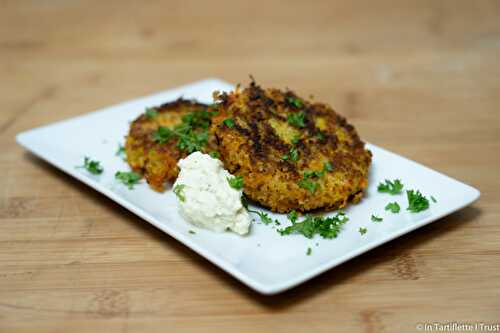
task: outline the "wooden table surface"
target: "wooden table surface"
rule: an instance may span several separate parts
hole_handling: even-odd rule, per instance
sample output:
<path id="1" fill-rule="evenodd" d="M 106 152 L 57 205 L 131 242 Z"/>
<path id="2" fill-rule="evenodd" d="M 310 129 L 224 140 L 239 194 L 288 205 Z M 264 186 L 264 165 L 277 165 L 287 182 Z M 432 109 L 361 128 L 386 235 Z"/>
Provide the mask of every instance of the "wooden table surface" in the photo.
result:
<path id="1" fill-rule="evenodd" d="M 500 1 L 393 1 L 372 2 L 342 1 L 291 2 L 94 1 L 53 1 L 0 1 L 0 150 L 0 332 L 331 332 L 335 330 L 354 332 L 415 332 L 417 322 L 500 322 L 500 37 Z M 429 166 L 480 189 L 482 196 L 475 204 L 350 261 L 290 291 L 274 296 L 260 296 L 168 236 L 89 188 L 29 154 L 15 143 L 16 133 L 122 101 L 207 77 L 247 83 L 249 72 L 264 86 L 288 87 L 330 103 L 353 122 L 364 139 Z"/>

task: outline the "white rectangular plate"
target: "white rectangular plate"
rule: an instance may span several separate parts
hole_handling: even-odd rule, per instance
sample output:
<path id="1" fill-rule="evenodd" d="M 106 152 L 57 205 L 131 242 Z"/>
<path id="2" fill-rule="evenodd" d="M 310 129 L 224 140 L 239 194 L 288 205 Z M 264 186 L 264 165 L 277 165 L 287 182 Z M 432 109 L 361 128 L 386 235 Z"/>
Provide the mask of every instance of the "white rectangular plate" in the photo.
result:
<path id="1" fill-rule="evenodd" d="M 115 154 L 118 144 L 123 142 L 130 122 L 143 112 L 145 107 L 158 105 L 179 97 L 194 98 L 206 103 L 211 103 L 213 90 L 230 91 L 234 86 L 220 80 L 209 79 L 107 108 L 88 114 L 21 133 L 17 137 L 17 142 L 36 155 L 115 201 L 173 237 L 257 291 L 266 294 L 274 294 L 295 286 L 321 273 L 369 250 L 462 208 L 479 198 L 478 190 L 414 162 L 370 144 L 367 144 L 373 155 L 369 186 L 365 197 L 360 204 L 349 206 L 345 211 L 350 219 L 336 239 L 326 240 L 319 237 L 308 239 L 300 235 L 280 236 L 273 226 L 254 223 L 250 235 L 243 237 L 230 233 L 215 233 L 188 225 L 178 214 L 176 198 L 170 190 L 162 194 L 152 191 L 145 182 L 131 190 L 114 180 L 114 173 L 119 170 L 128 170 L 127 164 Z M 378 193 L 376 189 L 378 182 L 387 179 L 401 178 L 407 189 L 419 189 L 424 195 L 437 197 L 437 203 L 432 202 L 429 210 L 416 214 L 406 212 L 407 202 L 405 194 L 394 196 Z M 105 170 L 100 176 L 95 176 L 74 167 L 82 164 L 85 155 L 101 162 Z M 384 210 L 386 203 L 398 201 L 402 209 L 399 214 L 392 214 Z M 369 221 L 372 213 L 383 217 L 384 221 L 379 224 Z M 270 214 L 279 220 L 282 226 L 289 223 L 284 215 Z M 357 230 L 365 226 L 369 231 L 362 236 Z M 312 250 L 312 255 L 305 255 L 309 246 Z M 193 229 L 197 230 L 195 234 L 188 233 Z"/>

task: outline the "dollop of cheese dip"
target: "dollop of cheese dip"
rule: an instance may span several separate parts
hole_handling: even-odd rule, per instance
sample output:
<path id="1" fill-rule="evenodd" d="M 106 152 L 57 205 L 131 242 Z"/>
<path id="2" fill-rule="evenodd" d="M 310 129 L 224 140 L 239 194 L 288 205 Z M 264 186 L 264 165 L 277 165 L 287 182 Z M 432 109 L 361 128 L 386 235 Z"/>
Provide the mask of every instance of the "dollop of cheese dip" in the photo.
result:
<path id="1" fill-rule="evenodd" d="M 224 169 L 221 161 L 210 156 L 211 155 L 195 152 L 177 162 L 180 168 L 180 172 L 173 188 L 177 195 L 181 215 L 189 222 L 197 226 L 219 232 L 230 230 L 241 235 L 248 233 L 251 223 L 251 219 L 247 211 L 243 206 L 241 201 L 242 189 L 238 190 L 231 187 L 227 179 L 233 177 L 228 171 Z"/>

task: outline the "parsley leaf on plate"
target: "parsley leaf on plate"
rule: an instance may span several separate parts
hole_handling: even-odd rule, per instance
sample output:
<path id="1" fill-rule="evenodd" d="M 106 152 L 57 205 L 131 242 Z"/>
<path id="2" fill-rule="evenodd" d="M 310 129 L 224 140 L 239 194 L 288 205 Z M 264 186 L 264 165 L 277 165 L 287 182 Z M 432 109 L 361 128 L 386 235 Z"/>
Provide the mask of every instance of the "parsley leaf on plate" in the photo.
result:
<path id="1" fill-rule="evenodd" d="M 292 225 L 284 228 L 276 230 L 283 236 L 293 234 L 301 234 L 307 238 L 311 238 L 318 233 L 322 237 L 327 239 L 336 238 L 341 230 L 343 224 L 345 224 L 348 220 L 347 216 L 341 212 L 331 217 L 323 217 L 307 215 L 301 222 L 297 222 L 296 213 L 289 217 L 292 222 Z"/>
<path id="2" fill-rule="evenodd" d="M 429 208 L 429 200 L 424 196 L 417 189 L 416 191 L 412 190 L 407 190 L 406 193 L 407 193 L 408 205 L 407 210 L 413 213 L 417 213 L 425 210 Z"/>
<path id="3" fill-rule="evenodd" d="M 101 174 L 104 170 L 99 161 L 93 160 L 88 157 L 84 157 L 84 164 L 76 168 L 85 168 L 88 172 L 92 174 L 97 175 Z"/>
<path id="4" fill-rule="evenodd" d="M 298 215 L 297 211 L 293 210 L 287 214 L 287 218 L 292 222 L 292 224 L 296 223 L 297 219 L 298 219 Z"/>
<path id="5" fill-rule="evenodd" d="M 122 144 L 118 144 L 118 146 L 117 150 L 115 154 L 115 156 L 125 156 L 126 153 L 125 148 Z"/>
<path id="6" fill-rule="evenodd" d="M 432 196 L 430 196 L 431 200 L 435 203 L 437 203 L 437 200 Z"/>
<path id="7" fill-rule="evenodd" d="M 361 227 L 360 226 L 359 230 L 358 230 L 361 235 L 362 235 L 366 234 L 367 230 L 367 228 Z"/>
<path id="8" fill-rule="evenodd" d="M 272 218 L 266 213 L 261 211 L 250 210 L 250 209 L 247 211 L 254 213 L 258 215 L 260 219 L 263 224 L 268 225 L 272 223 L 273 222 Z"/>
<path id="9" fill-rule="evenodd" d="M 312 250 L 311 247 L 308 247 L 306 254 L 306 255 L 310 256 L 312 254 Z"/>
<path id="10" fill-rule="evenodd" d="M 398 203 L 396 202 L 391 202 L 393 203 L 388 203 L 385 208 L 385 210 L 391 211 L 392 213 L 396 213 L 395 214 L 400 212 L 400 207 Z"/>
<path id="11" fill-rule="evenodd" d="M 392 195 L 400 194 L 404 186 L 399 179 L 395 179 L 394 181 L 387 180 L 386 178 L 385 183 L 379 183 L 377 190 L 382 193 L 388 193 Z"/>
<path id="12" fill-rule="evenodd" d="M 371 217 L 371 221 L 374 222 L 379 222 L 383 221 L 383 218 L 377 216 L 372 214 Z"/>
<path id="13" fill-rule="evenodd" d="M 134 184 L 138 184 L 141 179 L 141 175 L 132 171 L 131 172 L 127 172 L 117 171 L 115 174 L 115 178 L 121 182 L 125 185 L 130 189 L 133 189 Z"/>

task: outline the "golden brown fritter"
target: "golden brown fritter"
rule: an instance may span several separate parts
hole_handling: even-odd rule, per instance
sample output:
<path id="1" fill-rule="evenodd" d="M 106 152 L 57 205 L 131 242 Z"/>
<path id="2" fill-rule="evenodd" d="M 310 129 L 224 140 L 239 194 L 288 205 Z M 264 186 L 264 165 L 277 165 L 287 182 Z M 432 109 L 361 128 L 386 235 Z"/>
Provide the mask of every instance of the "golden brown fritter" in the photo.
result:
<path id="1" fill-rule="evenodd" d="M 202 142 L 208 141 L 208 129 L 210 117 L 207 117 L 207 105 L 189 100 L 179 99 L 173 102 L 164 104 L 158 107 L 148 108 L 145 113 L 131 123 L 129 133 L 126 139 L 125 149 L 128 162 L 133 171 L 142 174 L 153 189 L 160 192 L 164 190 L 165 182 L 174 182 L 179 172 L 177 162 L 193 151 L 206 149 Z M 169 129 L 175 129 L 176 126 L 180 126 L 175 133 L 188 133 L 186 141 L 176 135 Z M 186 132 L 186 125 L 200 120 L 203 126 L 198 126 L 200 122 L 194 124 L 192 132 Z M 196 138 L 195 144 L 200 144 L 199 148 L 194 145 L 190 137 Z M 162 131 L 158 137 L 158 131 L 161 127 Z M 193 117 L 193 115 L 201 115 L 201 117 Z"/>
<path id="2" fill-rule="evenodd" d="M 232 93 L 214 93 L 218 108 L 219 114 L 212 119 L 211 132 L 225 166 L 229 172 L 244 178 L 244 193 L 251 199 L 276 212 L 288 212 L 292 210 L 305 211 L 322 208 L 329 209 L 336 209 L 344 207 L 348 201 L 359 201 L 368 183 L 368 172 L 371 161 L 371 152 L 366 150 L 355 129 L 329 106 L 321 103 L 314 103 L 298 97 L 291 91 L 284 92 L 276 89 L 262 89 L 253 82 L 242 91 L 238 88 Z"/>

